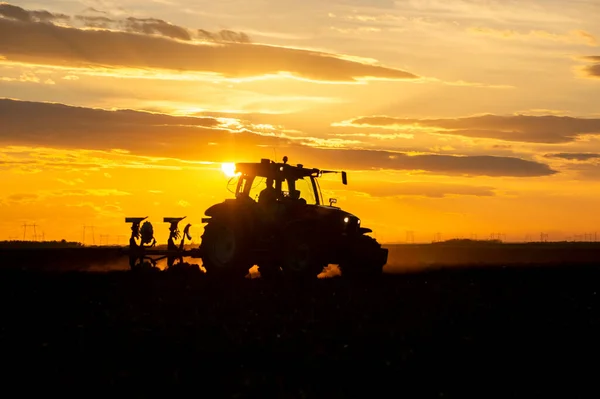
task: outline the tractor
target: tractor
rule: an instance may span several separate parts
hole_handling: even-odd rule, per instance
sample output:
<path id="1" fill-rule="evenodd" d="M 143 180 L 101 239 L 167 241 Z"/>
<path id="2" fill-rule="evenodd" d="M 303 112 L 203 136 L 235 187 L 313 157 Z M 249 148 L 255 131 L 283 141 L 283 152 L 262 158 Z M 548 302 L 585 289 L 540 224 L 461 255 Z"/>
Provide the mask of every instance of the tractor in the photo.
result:
<path id="1" fill-rule="evenodd" d="M 151 249 L 153 237 L 148 232 L 130 255 L 131 259 L 151 260 L 150 254 L 161 255 L 172 260 L 185 257 L 200 258 L 208 276 L 245 277 L 252 266 L 257 265 L 262 278 L 273 278 L 281 276 L 296 278 L 316 278 L 329 263 L 338 265 L 343 277 L 370 277 L 380 275 L 387 261 L 388 251 L 373 238 L 368 235 L 372 230 L 362 226 L 358 217 L 336 206 L 337 201 L 333 198 L 324 203 L 318 179 L 325 174 L 333 173 L 341 174 L 343 184 L 347 186 L 347 174 L 343 171 L 324 170 L 289 164 L 286 156 L 281 163 L 264 158 L 258 163 L 237 163 L 234 167 L 234 197 L 210 206 L 201 222 L 206 223 L 199 248 L 183 251 L 185 233 L 179 248 L 171 241 L 167 250 Z M 165 218 L 165 222 L 171 222 L 171 236 L 178 237 L 177 222 L 183 218 Z M 139 223 L 146 218 L 127 218 L 129 222 L 134 223 L 133 232 L 139 235 Z"/>

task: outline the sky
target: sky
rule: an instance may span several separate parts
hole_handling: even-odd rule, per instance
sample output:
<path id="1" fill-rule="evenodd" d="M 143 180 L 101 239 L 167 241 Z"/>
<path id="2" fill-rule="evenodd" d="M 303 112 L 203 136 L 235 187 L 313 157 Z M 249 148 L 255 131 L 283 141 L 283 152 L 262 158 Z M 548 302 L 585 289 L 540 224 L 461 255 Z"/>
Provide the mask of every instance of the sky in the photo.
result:
<path id="1" fill-rule="evenodd" d="M 324 198 L 337 198 L 337 205 L 359 217 L 381 243 L 405 242 L 409 231 L 416 242 L 429 242 L 435 238 L 487 238 L 500 234 L 508 241 L 539 239 L 542 232 L 552 241 L 600 231 L 600 24 L 599 0 L 356 0 L 304 1 L 224 0 L 217 2 L 174 0 L 57 0 L 0 2 L 0 226 L 0 239 L 33 239 L 33 223 L 39 237 L 97 243 L 125 243 L 130 232 L 124 217 L 149 216 L 159 242 L 166 242 L 169 227 L 161 218 L 186 216 L 196 243 L 202 232 L 204 211 L 211 205 L 233 196 L 221 163 L 289 159 L 291 164 L 348 171 L 348 186 L 342 185 L 338 174 L 325 176 L 321 184 Z"/>

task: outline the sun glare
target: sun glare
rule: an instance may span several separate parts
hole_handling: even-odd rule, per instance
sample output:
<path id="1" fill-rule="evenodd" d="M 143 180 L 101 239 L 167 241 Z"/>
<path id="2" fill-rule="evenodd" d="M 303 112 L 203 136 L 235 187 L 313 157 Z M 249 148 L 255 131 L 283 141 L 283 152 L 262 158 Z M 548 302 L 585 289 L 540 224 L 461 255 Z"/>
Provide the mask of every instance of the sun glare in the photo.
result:
<path id="1" fill-rule="evenodd" d="M 222 166 L 222 170 L 227 177 L 234 177 L 236 174 L 236 170 L 235 172 L 236 167 L 234 163 L 223 163 Z"/>

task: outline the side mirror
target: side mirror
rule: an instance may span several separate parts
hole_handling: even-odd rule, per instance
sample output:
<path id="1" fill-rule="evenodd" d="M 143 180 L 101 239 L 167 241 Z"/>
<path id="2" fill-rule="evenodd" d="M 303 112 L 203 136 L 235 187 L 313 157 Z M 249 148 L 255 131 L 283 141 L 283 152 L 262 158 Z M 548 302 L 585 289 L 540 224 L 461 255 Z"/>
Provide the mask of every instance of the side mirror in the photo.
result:
<path id="1" fill-rule="evenodd" d="M 329 201 L 329 205 L 331 206 L 336 203 L 337 203 L 337 199 L 333 198 L 330 198 Z"/>
<path id="2" fill-rule="evenodd" d="M 342 183 L 345 185 L 347 185 L 347 175 L 345 171 L 342 171 Z"/>

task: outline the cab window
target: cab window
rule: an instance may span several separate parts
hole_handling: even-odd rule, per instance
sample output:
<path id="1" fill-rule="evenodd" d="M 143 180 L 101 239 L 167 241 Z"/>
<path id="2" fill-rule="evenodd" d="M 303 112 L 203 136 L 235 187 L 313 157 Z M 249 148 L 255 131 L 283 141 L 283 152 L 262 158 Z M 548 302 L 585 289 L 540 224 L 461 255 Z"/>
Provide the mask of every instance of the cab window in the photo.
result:
<path id="1" fill-rule="evenodd" d="M 266 187 L 266 183 L 267 179 L 263 177 L 256 177 L 253 182 L 249 192 L 249 195 L 252 200 L 257 201 L 262 190 L 263 191 Z"/>

